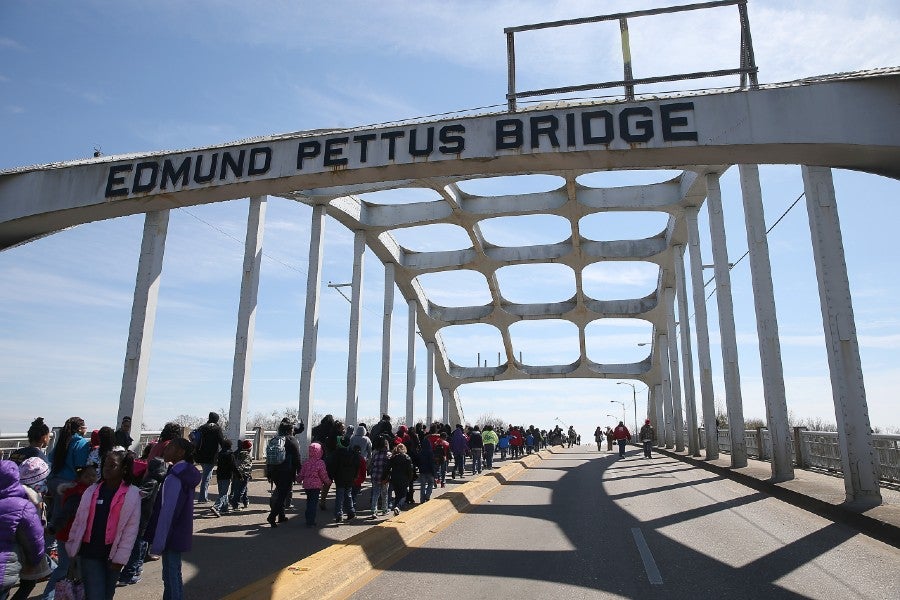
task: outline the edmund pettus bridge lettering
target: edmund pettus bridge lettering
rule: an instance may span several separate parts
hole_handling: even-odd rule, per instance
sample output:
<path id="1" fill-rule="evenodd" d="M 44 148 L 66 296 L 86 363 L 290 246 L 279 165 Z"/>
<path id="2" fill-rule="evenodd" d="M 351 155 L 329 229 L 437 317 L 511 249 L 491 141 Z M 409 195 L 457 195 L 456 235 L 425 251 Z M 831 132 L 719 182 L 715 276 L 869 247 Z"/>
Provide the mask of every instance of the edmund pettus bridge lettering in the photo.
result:
<path id="1" fill-rule="evenodd" d="M 493 154 L 547 150 L 609 149 L 617 140 L 630 146 L 660 140 L 665 143 L 698 141 L 698 135 L 694 123 L 694 103 L 685 101 L 575 110 L 492 116 L 485 127 L 484 117 L 442 124 L 352 132 L 294 140 L 272 140 L 263 145 L 236 146 L 230 150 L 202 151 L 112 165 L 108 169 L 104 197 L 111 198 L 161 193 L 254 179 L 298 173 L 385 165 L 399 161 L 409 162 L 467 157 L 467 135 L 493 136 L 490 148 L 482 148 Z"/>

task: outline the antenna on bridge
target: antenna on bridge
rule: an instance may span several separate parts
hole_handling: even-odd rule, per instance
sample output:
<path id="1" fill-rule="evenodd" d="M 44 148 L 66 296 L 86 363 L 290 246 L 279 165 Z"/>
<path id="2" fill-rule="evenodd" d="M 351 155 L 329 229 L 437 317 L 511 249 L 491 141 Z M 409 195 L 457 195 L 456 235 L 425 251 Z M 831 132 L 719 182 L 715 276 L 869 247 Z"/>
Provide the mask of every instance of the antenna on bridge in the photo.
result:
<path id="1" fill-rule="evenodd" d="M 758 87 L 757 72 L 747 11 L 747 0 L 719 0 L 707 2 L 571 19 L 508 27 L 503 30 L 507 38 L 508 84 L 507 102 L 509 112 L 516 112 L 516 100 L 522 98 L 591 90 L 624 87 L 626 100 L 635 100 L 635 85 L 723 76 L 740 74 L 740 88 L 746 89 L 748 76 L 751 90 Z M 737 5 L 741 31 L 740 46 L 740 67 L 735 69 L 724 69 L 639 78 L 633 78 L 628 19 L 648 16 L 723 7 Z M 520 91 L 516 91 L 515 46 L 515 33 L 544 29 L 618 20 L 623 61 L 623 80 Z"/>

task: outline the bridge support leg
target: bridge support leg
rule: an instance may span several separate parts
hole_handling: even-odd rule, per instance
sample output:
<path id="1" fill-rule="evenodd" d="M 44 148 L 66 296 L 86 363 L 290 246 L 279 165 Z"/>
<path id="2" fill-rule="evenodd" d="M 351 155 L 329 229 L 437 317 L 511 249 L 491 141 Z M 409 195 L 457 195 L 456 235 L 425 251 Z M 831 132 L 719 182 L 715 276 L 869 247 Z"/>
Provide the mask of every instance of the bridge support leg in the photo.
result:
<path id="1" fill-rule="evenodd" d="M 707 202 L 712 250 L 714 259 L 717 304 L 718 308 L 728 421 L 731 445 L 731 467 L 740 468 L 747 466 L 746 442 L 744 436 L 745 423 L 743 415 L 739 368 L 730 280 L 730 265 L 728 259 L 724 221 L 718 175 L 707 175 Z"/>
<path id="2" fill-rule="evenodd" d="M 690 264 L 692 287 L 693 305 L 695 316 L 696 333 L 703 420 L 705 437 L 705 458 L 710 461 L 719 457 L 714 394 L 712 379 L 709 337 L 699 232 L 697 219 L 699 207 L 692 206 L 685 209 L 685 216 L 688 232 Z"/>
<path id="3" fill-rule="evenodd" d="M 430 342 L 426 344 L 427 350 L 427 360 L 426 373 L 427 377 L 426 384 L 426 428 L 430 426 L 434 419 L 434 375 L 435 353 L 435 344 Z"/>
<path id="4" fill-rule="evenodd" d="M 120 424 L 123 418 L 127 416 L 131 418 L 134 441 L 132 448 L 138 444 L 142 428 L 148 373 L 160 282 L 169 218 L 169 210 L 146 213 L 131 316 L 116 425 Z"/>
<path id="5" fill-rule="evenodd" d="M 453 427 L 453 424 L 462 422 L 460 418 L 454 398 L 455 393 L 448 388 L 441 388 L 442 400 L 442 420 L 444 424 L 449 424 Z"/>
<path id="6" fill-rule="evenodd" d="M 740 177 L 756 317 L 764 395 L 767 417 L 767 425 L 772 441 L 772 455 L 771 459 L 772 479 L 778 481 L 793 479 L 794 473 L 791 452 L 791 432 L 789 426 L 776 310 L 758 166 L 754 165 L 739 165 Z"/>
<path id="7" fill-rule="evenodd" d="M 661 334 L 657 336 L 659 360 L 659 367 L 661 375 L 662 397 L 660 400 L 663 408 L 663 415 L 665 446 L 669 450 L 674 447 L 674 437 L 675 433 L 674 424 L 674 411 L 670 372 L 669 347 L 668 334 Z"/>
<path id="8" fill-rule="evenodd" d="M 881 497 L 871 429 L 867 407 L 866 395 L 853 310 L 831 170 L 827 168 L 803 166 L 802 171 L 826 341 L 846 496 L 848 501 L 870 504 L 881 504 Z"/>
<path id="9" fill-rule="evenodd" d="M 317 354 L 317 341 L 323 256 L 324 232 L 324 220 L 326 213 L 326 205 L 320 204 L 312 207 L 308 271 L 301 365 L 299 408 L 299 416 L 306 425 L 304 432 L 299 437 L 301 451 L 305 457 L 307 452 L 312 425 L 312 409 L 315 369 Z"/>
<path id="10" fill-rule="evenodd" d="M 380 415 L 389 414 L 389 399 L 391 356 L 391 337 L 395 282 L 395 263 L 385 263 L 383 316 L 382 339 L 382 362 L 380 408 Z"/>
<path id="11" fill-rule="evenodd" d="M 235 443 L 244 437 L 246 429 L 247 402 L 253 351 L 256 312 L 267 200 L 265 196 L 252 198 L 249 203 L 247 227 L 236 333 L 229 414 L 226 436 Z"/>
<path id="12" fill-rule="evenodd" d="M 666 446 L 665 441 L 666 427 L 663 403 L 663 388 L 662 384 L 655 384 L 652 395 L 654 411 L 655 411 L 657 424 L 655 427 L 657 434 L 657 441 L 656 445 L 662 447 Z"/>
<path id="13" fill-rule="evenodd" d="M 347 375 L 347 386 L 345 420 L 345 426 L 355 426 L 358 422 L 358 385 L 361 317 L 364 256 L 366 244 L 365 243 L 365 231 L 357 230 L 354 235 L 353 270 L 349 335 Z"/>
<path id="14" fill-rule="evenodd" d="M 665 288 L 664 295 L 666 306 L 669 365 L 669 370 L 671 382 L 671 389 L 674 418 L 673 422 L 675 450 L 679 452 L 684 451 L 684 424 L 683 420 L 681 386 L 674 307 L 675 301 L 675 288 Z"/>
<path id="15" fill-rule="evenodd" d="M 414 427 L 414 398 L 416 374 L 415 353 L 415 345 L 417 324 L 416 319 L 416 308 L 417 304 L 415 300 L 408 300 L 408 343 L 407 366 L 406 405 L 406 419 L 405 423 L 408 428 Z"/>
<path id="16" fill-rule="evenodd" d="M 684 265 L 684 245 L 674 246 L 675 257 L 674 262 L 675 269 L 680 328 L 682 363 L 687 424 L 687 440 L 689 453 L 693 456 L 700 456 L 700 448 L 697 423 L 696 396 L 694 381 L 692 349 L 690 334 L 690 324 Z"/>

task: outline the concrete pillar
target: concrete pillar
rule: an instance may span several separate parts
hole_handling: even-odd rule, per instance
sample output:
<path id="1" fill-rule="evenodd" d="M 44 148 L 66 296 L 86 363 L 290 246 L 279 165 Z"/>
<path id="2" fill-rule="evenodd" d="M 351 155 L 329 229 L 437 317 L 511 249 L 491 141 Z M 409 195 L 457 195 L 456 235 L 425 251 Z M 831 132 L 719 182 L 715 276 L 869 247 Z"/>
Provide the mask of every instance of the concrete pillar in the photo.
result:
<path id="1" fill-rule="evenodd" d="M 169 218 L 169 210 L 146 212 L 133 301 L 116 426 L 127 416 L 131 417 L 132 426 L 133 448 L 139 442 L 143 419 L 149 366 L 161 275 Z"/>
<path id="2" fill-rule="evenodd" d="M 685 403 L 687 422 L 687 441 L 689 454 L 699 457 L 700 453 L 694 380 L 690 322 L 686 286 L 686 280 L 683 261 L 685 248 L 682 244 L 673 248 L 675 255 L 674 263 L 675 269 L 680 328 L 682 362 Z"/>
<path id="3" fill-rule="evenodd" d="M 226 434 L 238 447 L 236 442 L 244 437 L 247 423 L 247 406 L 253 351 L 256 312 L 267 200 L 263 197 L 250 198 L 246 235 L 236 333 L 229 414 Z"/>
<path id="4" fill-rule="evenodd" d="M 778 481 L 793 479 L 794 475 L 791 452 L 791 432 L 789 426 L 775 302 L 758 165 L 739 165 L 739 169 L 748 245 L 756 317 L 763 386 L 767 417 L 767 425 L 772 441 L 772 455 L 771 459 L 772 479 Z"/>
<path id="5" fill-rule="evenodd" d="M 351 306 L 348 348 L 347 385 L 345 419 L 344 424 L 355 426 L 358 422 L 358 384 L 360 341 L 364 255 L 366 245 L 364 231 L 358 230 L 354 235 L 353 270 L 351 300 Z"/>
<path id="6" fill-rule="evenodd" d="M 674 435 L 675 437 L 673 399 L 671 386 L 668 334 L 660 334 L 657 338 L 658 344 L 657 344 L 659 356 L 659 366 L 661 378 L 662 399 L 665 447 L 668 449 L 674 448 Z"/>
<path id="7" fill-rule="evenodd" d="M 299 437 L 301 451 L 306 455 L 312 426 L 312 409 L 315 369 L 317 354 L 317 340 L 324 239 L 324 220 L 326 213 L 326 205 L 320 204 L 312 207 L 308 270 L 302 352 L 299 406 L 299 417 L 307 426 Z"/>
<path id="8" fill-rule="evenodd" d="M 718 174 L 707 174 L 707 205 L 709 216 L 709 224 L 714 265 L 721 345 L 731 448 L 731 467 L 736 468 L 747 467 L 747 458 L 738 357 L 730 279 L 730 267 L 728 258 L 725 228 Z"/>
<path id="9" fill-rule="evenodd" d="M 416 373 L 415 356 L 415 345 L 417 325 L 416 322 L 416 308 L 417 304 L 415 300 L 408 300 L 408 344 L 407 367 L 406 406 L 406 425 L 411 429 L 414 425 L 414 397 Z"/>
<path id="10" fill-rule="evenodd" d="M 692 284 L 693 305 L 696 330 L 697 350 L 701 395 L 702 412 L 705 438 L 705 459 L 714 460 L 719 457 L 717 433 L 715 403 L 712 377 L 707 314 L 698 223 L 697 219 L 698 207 L 685 207 L 685 218 L 688 232 L 690 265 Z"/>
<path id="11" fill-rule="evenodd" d="M 382 365 L 381 380 L 380 415 L 390 414 L 389 405 L 390 372 L 391 364 L 391 342 L 392 316 L 394 300 L 395 280 L 395 263 L 385 263 L 383 319 L 382 340 Z"/>
<path id="12" fill-rule="evenodd" d="M 452 392 L 447 388 L 441 388 L 442 406 L 442 424 L 451 424 L 451 415 L 450 411 L 451 399 Z M 457 418 L 457 422 L 459 422 Z"/>
<path id="13" fill-rule="evenodd" d="M 427 350 L 427 363 L 426 372 L 427 376 L 426 391 L 426 429 L 434 420 L 434 374 L 435 344 L 430 342 L 426 344 Z"/>
<path id="14" fill-rule="evenodd" d="M 663 389 L 663 384 L 655 384 L 653 390 L 652 398 L 655 412 L 657 425 L 654 426 L 657 433 L 657 441 L 656 446 L 665 447 L 665 435 L 666 425 L 664 412 Z"/>
<path id="15" fill-rule="evenodd" d="M 881 497 L 877 469 L 856 331 L 854 315 L 831 170 L 827 168 L 803 166 L 802 170 L 826 342 L 847 501 L 871 504 L 881 504 Z"/>
<path id="16" fill-rule="evenodd" d="M 665 288 L 664 295 L 666 305 L 669 366 L 669 372 L 671 380 L 671 390 L 674 421 L 673 420 L 675 450 L 680 452 L 684 451 L 684 426 L 682 408 L 681 386 L 675 316 L 675 288 Z"/>

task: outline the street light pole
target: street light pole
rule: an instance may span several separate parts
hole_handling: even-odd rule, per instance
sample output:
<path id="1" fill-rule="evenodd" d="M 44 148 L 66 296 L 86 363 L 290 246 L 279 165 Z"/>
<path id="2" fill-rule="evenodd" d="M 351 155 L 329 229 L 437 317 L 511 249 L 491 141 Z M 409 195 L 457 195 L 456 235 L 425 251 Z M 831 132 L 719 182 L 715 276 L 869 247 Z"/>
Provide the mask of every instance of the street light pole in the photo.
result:
<path id="1" fill-rule="evenodd" d="M 634 419 L 634 429 L 632 435 L 636 441 L 638 436 L 637 427 L 637 421 L 636 398 L 636 389 L 635 385 L 629 382 L 621 382 L 621 381 L 616 384 L 624 384 L 632 387 L 633 393 Z M 623 415 L 624 413 L 624 403 L 623 405 Z"/>

